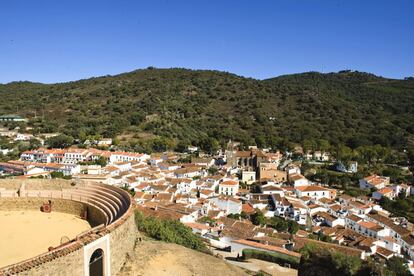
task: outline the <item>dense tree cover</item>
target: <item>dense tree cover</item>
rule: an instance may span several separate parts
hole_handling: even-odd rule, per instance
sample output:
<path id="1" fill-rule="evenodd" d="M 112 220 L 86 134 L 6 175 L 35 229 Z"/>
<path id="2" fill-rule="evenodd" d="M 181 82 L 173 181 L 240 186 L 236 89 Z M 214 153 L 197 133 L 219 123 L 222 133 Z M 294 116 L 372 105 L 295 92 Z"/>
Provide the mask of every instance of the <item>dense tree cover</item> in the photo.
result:
<path id="1" fill-rule="evenodd" d="M 64 148 L 68 147 L 72 145 L 74 141 L 73 137 L 66 135 L 62 134 L 64 135 L 60 135 L 52 137 L 46 140 L 46 144 L 51 148 Z"/>
<path id="2" fill-rule="evenodd" d="M 385 79 L 369 74 L 357 72 L 343 71 L 344 72 L 326 74 L 312 73 L 284 76 L 269 80 L 274 86 L 285 87 L 299 98 L 302 105 L 297 103 L 291 107 L 301 114 L 302 120 L 306 118 L 308 127 L 311 135 L 306 135 L 301 140 L 323 138 L 336 144 L 335 139 L 351 148 L 368 145 L 397 146 L 403 146 L 407 140 L 403 133 L 412 135 L 413 131 L 412 117 L 414 113 L 413 99 L 413 81 L 401 81 Z M 295 116 L 292 120 L 299 120 Z M 291 99 L 286 95 L 287 101 Z M 305 107 L 303 103 L 308 103 Z"/>
<path id="3" fill-rule="evenodd" d="M 143 213 L 139 211 L 135 211 L 135 221 L 137 226 L 140 231 L 145 232 L 149 236 L 155 239 L 171 243 L 175 243 L 193 249 L 203 251 L 207 249 L 205 245 L 199 236 L 195 235 L 190 228 L 178 221 L 172 220 L 164 220 L 152 217 L 145 217 Z"/>
<path id="4" fill-rule="evenodd" d="M 380 201 L 380 205 L 386 210 L 390 212 L 394 215 L 397 216 L 406 217 L 410 222 L 414 223 L 414 196 L 406 197 L 401 194 L 394 200 L 391 200 L 385 197 L 382 197 Z"/>
<path id="5" fill-rule="evenodd" d="M 131 149 L 146 151 L 181 148 L 185 145 L 193 144 L 208 152 L 213 152 L 230 139 L 240 141 L 242 147 L 253 144 L 263 147 L 290 148 L 293 143 L 303 143 L 306 149 L 323 149 L 335 147 L 345 160 L 349 155 L 348 149 L 379 145 L 388 148 L 404 148 L 414 137 L 414 83 L 411 79 L 401 80 L 386 79 L 363 73 L 346 71 L 332 74 L 308 73 L 285 76 L 263 81 L 241 77 L 228 73 L 213 71 L 196 71 L 181 69 L 146 69 L 124 74 L 50 85 L 26 82 L 14 82 L 0 86 L 0 114 L 15 113 L 28 117 L 35 133 L 58 131 L 76 139 L 84 139 L 92 135 L 112 137 L 122 134 L 148 133 L 146 137 L 129 138 Z M 377 157 L 368 150 L 364 158 L 373 160 Z"/>
<path id="6" fill-rule="evenodd" d="M 302 253 L 301 263 L 299 267 L 299 275 L 355 275 L 361 267 L 362 261 L 359 257 L 349 256 L 345 255 L 341 253 L 321 248 L 319 246 L 312 244 L 306 244 L 300 251 L 301 255 Z"/>
<path id="7" fill-rule="evenodd" d="M 406 276 L 411 275 L 406 260 L 399 257 L 393 257 L 387 260 L 368 258 L 365 261 L 356 256 L 351 256 L 332 250 L 325 249 L 315 244 L 306 244 L 300 251 L 302 256 L 299 268 L 299 275 L 310 276 L 316 275 L 320 276 L 329 275 L 354 275 L 361 276 L 376 275 L 380 276 L 385 275 L 389 276 L 406 275 Z"/>
<path id="8" fill-rule="evenodd" d="M 387 259 L 386 266 L 387 264 L 386 271 L 387 275 L 394 276 L 408 276 L 412 275 L 408 268 L 408 263 L 406 259 L 398 257 L 393 257 L 388 260 Z"/>

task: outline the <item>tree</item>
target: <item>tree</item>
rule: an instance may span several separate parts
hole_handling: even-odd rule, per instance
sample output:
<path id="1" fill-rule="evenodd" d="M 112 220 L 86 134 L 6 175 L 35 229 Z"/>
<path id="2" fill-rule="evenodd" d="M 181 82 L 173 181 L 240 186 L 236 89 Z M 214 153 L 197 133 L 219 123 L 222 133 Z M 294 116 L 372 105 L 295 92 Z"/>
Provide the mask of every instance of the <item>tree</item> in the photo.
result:
<path id="1" fill-rule="evenodd" d="M 54 178 L 64 178 L 64 174 L 61 172 L 54 171 L 50 173 L 51 177 Z"/>
<path id="2" fill-rule="evenodd" d="M 403 258 L 397 257 L 395 256 L 389 259 L 388 259 L 386 263 L 387 265 L 386 269 L 389 274 L 387 275 L 404 276 L 410 276 L 411 274 L 408 268 L 407 261 Z"/>
<path id="3" fill-rule="evenodd" d="M 177 144 L 175 148 L 175 150 L 179 152 L 183 152 L 187 151 L 188 145 L 189 145 L 188 141 L 186 141 L 180 140 Z"/>
<path id="4" fill-rule="evenodd" d="M 100 165 L 101 167 L 105 167 L 107 164 L 107 160 L 108 162 L 107 158 L 106 158 L 102 156 L 100 157 L 94 162 L 96 165 Z"/>
<path id="5" fill-rule="evenodd" d="M 315 140 L 311 139 L 307 139 L 303 141 L 302 144 L 303 150 L 305 154 L 307 151 L 311 151 L 316 150 L 317 146 L 317 144 Z"/>
<path id="6" fill-rule="evenodd" d="M 208 167 L 208 172 L 210 175 L 214 175 L 218 172 L 218 168 L 214 167 L 210 167 L 209 169 Z"/>
<path id="7" fill-rule="evenodd" d="M 130 123 L 131 125 L 135 125 L 137 126 L 142 123 L 145 119 L 145 115 L 141 112 L 134 112 L 129 118 Z"/>
<path id="8" fill-rule="evenodd" d="M 329 141 L 328 141 L 324 139 L 318 139 L 317 142 L 317 147 L 320 151 L 324 152 L 330 150 L 331 145 L 330 145 Z"/>
<path id="9" fill-rule="evenodd" d="M 219 148 L 220 144 L 215 138 L 209 137 L 202 140 L 201 145 L 200 144 L 201 149 L 211 154 L 212 154 L 216 153 Z"/>
<path id="10" fill-rule="evenodd" d="M 29 149 L 31 149 L 29 150 L 36 149 L 42 146 L 41 142 L 37 139 L 32 138 L 31 140 L 30 138 L 29 145 Z"/>
<path id="11" fill-rule="evenodd" d="M 255 213 L 250 216 L 251 220 L 251 222 L 255 225 L 264 225 L 266 223 L 266 219 L 262 212 L 259 210 L 258 209 Z"/>
<path id="12" fill-rule="evenodd" d="M 296 234 L 296 233 L 299 229 L 299 225 L 296 221 L 290 220 L 288 220 L 288 232 L 292 234 Z"/>
<path id="13" fill-rule="evenodd" d="M 73 137 L 66 135 L 62 134 L 62 135 L 52 137 L 46 140 L 46 144 L 51 148 L 64 148 L 68 147 L 72 145 L 74 141 Z"/>
<path id="14" fill-rule="evenodd" d="M 354 275 L 358 273 L 362 266 L 362 261 L 359 257 L 346 255 L 338 252 L 323 248 L 317 245 L 312 243 L 307 243 L 300 251 L 301 255 L 302 253 L 301 264 L 299 267 L 299 275 Z"/>
<path id="15" fill-rule="evenodd" d="M 147 217 L 140 211 L 135 211 L 135 219 L 136 225 L 140 231 L 145 232 L 149 236 L 155 239 L 161 240 L 166 242 L 175 243 L 193 249 L 203 251 L 207 248 L 204 243 L 200 238 L 200 237 L 194 234 L 191 229 L 183 224 L 179 221 L 166 219 L 167 220 L 163 220 L 155 217 Z"/>
<path id="16" fill-rule="evenodd" d="M 268 218 L 267 224 L 278 231 L 279 232 L 285 232 L 288 230 L 289 226 L 288 222 L 284 219 L 279 217 L 273 217 L 269 219 Z"/>
<path id="17" fill-rule="evenodd" d="M 338 252 L 332 252 L 331 254 L 331 258 L 332 262 L 337 270 L 340 272 L 339 275 L 354 275 L 361 268 L 362 262 L 360 258 L 359 257 L 351 256 L 346 255 Z"/>
<path id="18" fill-rule="evenodd" d="M 346 163 L 349 161 L 353 159 L 353 154 L 352 150 L 348 147 L 342 144 L 337 146 L 334 153 L 337 160 L 340 160 Z"/>

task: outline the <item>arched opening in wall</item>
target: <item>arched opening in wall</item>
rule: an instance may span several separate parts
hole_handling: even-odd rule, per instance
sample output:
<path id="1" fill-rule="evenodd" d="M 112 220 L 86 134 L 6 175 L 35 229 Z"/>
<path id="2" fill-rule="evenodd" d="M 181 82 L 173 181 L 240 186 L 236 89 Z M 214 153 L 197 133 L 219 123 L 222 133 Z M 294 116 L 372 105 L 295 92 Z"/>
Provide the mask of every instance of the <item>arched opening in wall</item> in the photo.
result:
<path id="1" fill-rule="evenodd" d="M 89 275 L 92 276 L 103 276 L 104 274 L 104 261 L 103 256 L 104 258 L 104 253 L 102 249 L 96 249 L 91 256 L 90 260 L 89 261 Z"/>

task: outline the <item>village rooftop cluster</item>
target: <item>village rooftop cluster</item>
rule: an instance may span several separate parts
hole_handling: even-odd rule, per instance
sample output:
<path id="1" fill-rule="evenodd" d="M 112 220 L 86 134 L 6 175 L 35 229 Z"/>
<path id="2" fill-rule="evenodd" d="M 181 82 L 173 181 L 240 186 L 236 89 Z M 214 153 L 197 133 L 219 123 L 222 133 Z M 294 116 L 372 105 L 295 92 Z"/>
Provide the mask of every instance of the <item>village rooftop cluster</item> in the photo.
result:
<path id="1" fill-rule="evenodd" d="M 93 148 L 83 149 L 74 147 L 65 149 L 51 149 L 41 148 L 23 152 L 18 160 L 0 163 L 0 170 L 8 174 L 15 174 L 17 178 L 49 177 L 57 173 L 75 181 L 79 180 L 99 182 L 124 188 L 131 192 L 138 207 L 144 214 L 160 218 L 177 220 L 188 226 L 213 248 L 227 248 L 236 256 L 247 248 L 282 254 L 289 256 L 298 257 L 299 251 L 306 243 L 313 243 L 364 259 L 368 256 L 386 259 L 396 256 L 403 257 L 410 261 L 410 268 L 414 257 L 414 238 L 411 224 L 403 217 L 391 217 L 389 212 L 381 208 L 378 202 L 383 196 L 392 199 L 403 192 L 409 197 L 414 191 L 410 185 L 390 183 L 390 178 L 377 175 L 368 176 L 359 180 L 360 189 L 374 189 L 372 196 L 351 197 L 340 190 L 331 188 L 308 179 L 302 174 L 300 162 L 293 162 L 290 157 L 291 153 L 272 152 L 254 147 L 246 151 L 240 151 L 235 147 L 213 156 L 193 157 L 186 162 L 182 162 L 183 158 L 182 154 L 171 152 L 150 154 L 101 150 Z M 274 228 L 253 224 L 250 220 L 244 219 L 247 215 L 253 216 L 259 213 L 268 218 L 276 217 L 287 222 L 289 226 L 288 231 L 278 231 Z M 304 154 L 304 158 L 320 161 L 330 161 L 330 154 L 323 152 Z M 357 170 L 357 162 L 351 162 L 348 168 L 341 169 L 350 172 Z M 328 238 L 329 242 L 310 238 L 315 236 Z M 197 147 L 188 147 L 189 152 L 197 151 Z"/>

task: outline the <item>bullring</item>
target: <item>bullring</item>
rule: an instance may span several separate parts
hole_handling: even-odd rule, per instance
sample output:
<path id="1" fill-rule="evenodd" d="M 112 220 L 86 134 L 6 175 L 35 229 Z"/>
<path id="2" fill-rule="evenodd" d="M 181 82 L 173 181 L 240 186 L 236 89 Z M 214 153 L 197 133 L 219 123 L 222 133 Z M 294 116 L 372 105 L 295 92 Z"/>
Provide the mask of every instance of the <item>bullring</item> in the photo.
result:
<path id="1" fill-rule="evenodd" d="M 0 214 L 11 216 L 17 216 L 18 222 L 15 227 L 23 227 L 20 220 L 27 220 L 28 225 L 33 225 L 31 215 L 47 221 L 45 228 L 54 226 L 53 220 L 60 222 L 65 222 L 66 228 L 48 229 L 57 237 L 62 234 L 60 241 L 44 248 L 43 253 L 32 256 L 14 263 L 10 263 L 0 269 L 0 275 L 95 275 L 114 275 L 120 270 L 126 259 L 128 253 L 132 251 L 135 243 L 136 231 L 134 221 L 132 200 L 128 193 L 121 189 L 107 185 L 69 180 L 43 179 L 2 179 L 0 183 Z M 31 229 L 24 235 L 13 237 L 29 247 L 36 239 L 49 238 Z M 68 228 L 81 229 L 80 233 L 70 232 Z M 1 248 L 2 253 L 7 255 L 11 250 Z M 5 221 L 9 222 L 17 220 L 9 217 Z M 13 233 L 20 233 L 17 228 Z M 42 223 L 36 220 L 37 224 Z"/>

